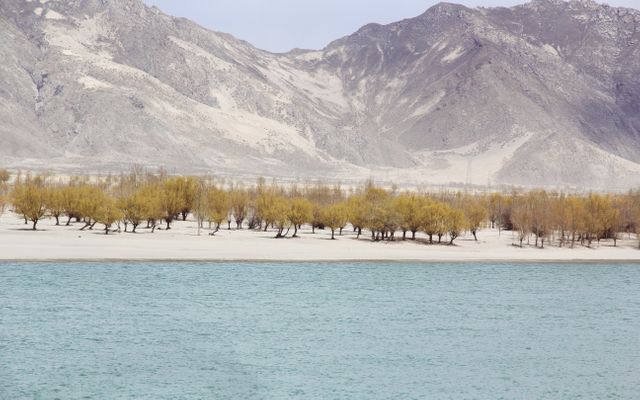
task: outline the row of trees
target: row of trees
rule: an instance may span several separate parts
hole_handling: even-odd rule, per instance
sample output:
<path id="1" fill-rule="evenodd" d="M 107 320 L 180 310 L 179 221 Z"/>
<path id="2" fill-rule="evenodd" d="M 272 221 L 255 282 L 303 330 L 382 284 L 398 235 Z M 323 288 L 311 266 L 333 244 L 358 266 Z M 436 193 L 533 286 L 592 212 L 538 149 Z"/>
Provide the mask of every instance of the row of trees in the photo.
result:
<path id="1" fill-rule="evenodd" d="M 592 193 L 586 196 L 564 195 L 551 195 L 543 191 L 534 191 L 516 198 L 510 218 L 511 223 L 518 234 L 520 246 L 533 235 L 535 239 L 535 246 L 544 247 L 544 243 L 550 239 L 557 238 L 561 247 L 568 244 L 573 248 L 577 242 L 591 246 L 595 240 L 599 243 L 601 239 L 612 239 L 616 246 L 619 233 L 637 231 L 640 226 L 640 214 L 638 210 L 638 197 L 634 195 L 622 196 L 615 196 Z"/>
<path id="2" fill-rule="evenodd" d="M 295 237 L 304 226 L 313 232 L 317 229 L 330 229 L 332 240 L 348 227 L 354 231 L 359 239 L 365 230 L 373 241 L 414 240 L 420 231 L 430 243 L 453 243 L 466 230 L 478 241 L 478 231 L 485 226 L 513 231 L 518 245 L 532 241 L 540 248 L 553 239 L 561 246 L 590 245 L 603 239 L 612 239 L 616 243 L 621 233 L 632 233 L 640 229 L 640 194 L 633 192 L 623 195 L 592 194 L 572 195 L 540 191 L 470 195 L 462 193 L 438 193 L 434 194 L 402 192 L 377 187 L 370 182 L 361 187 L 345 190 L 338 186 L 321 185 L 291 186 L 267 185 L 263 178 L 249 188 L 210 179 L 133 173 L 129 175 L 97 180 L 74 178 L 63 183 L 41 176 L 18 177 L 10 187 L 0 173 L 1 190 L 0 211 L 6 202 L 35 230 L 42 219 L 48 217 L 55 219 L 55 225 L 81 223 L 81 229 L 93 229 L 96 224 L 103 226 L 106 234 L 116 229 L 135 233 L 142 227 L 153 232 L 157 229 L 170 229 L 175 220 L 194 216 L 199 231 L 207 229 L 212 236 L 221 229 L 236 229 L 273 230 L 276 238 Z"/>
<path id="3" fill-rule="evenodd" d="M 262 179 L 254 188 L 225 187 L 207 180 L 190 177 L 172 177 L 154 176 L 142 178 L 130 174 L 119 179 L 92 183 L 87 180 L 75 179 L 63 184 L 54 182 L 43 177 L 25 177 L 14 184 L 9 196 L 14 211 L 24 217 L 25 223 L 30 222 L 33 230 L 44 217 L 54 218 L 56 225 L 83 222 L 82 229 L 92 229 L 97 224 L 102 224 L 107 235 L 115 224 L 124 225 L 124 231 L 136 232 L 139 226 L 145 224 L 153 233 L 161 221 L 167 231 L 176 219 L 186 220 L 187 216 L 193 215 L 200 229 L 208 228 L 213 236 L 225 223 L 228 230 L 234 224 L 236 229 L 274 229 L 277 238 L 296 237 L 302 226 L 310 226 L 313 233 L 317 229 L 331 229 L 332 239 L 350 223 L 360 238 L 363 229 L 369 230 L 373 240 L 394 240 L 399 230 L 405 240 L 409 231 L 413 240 L 417 231 L 423 231 L 430 235 L 430 242 L 436 234 L 439 242 L 447 235 L 451 244 L 465 228 L 471 228 L 474 234 L 485 216 L 480 212 L 472 228 L 463 210 L 458 210 L 443 201 L 415 194 L 395 194 L 370 184 L 363 188 L 348 194 L 339 187 L 316 185 L 302 188 L 267 185 Z"/>

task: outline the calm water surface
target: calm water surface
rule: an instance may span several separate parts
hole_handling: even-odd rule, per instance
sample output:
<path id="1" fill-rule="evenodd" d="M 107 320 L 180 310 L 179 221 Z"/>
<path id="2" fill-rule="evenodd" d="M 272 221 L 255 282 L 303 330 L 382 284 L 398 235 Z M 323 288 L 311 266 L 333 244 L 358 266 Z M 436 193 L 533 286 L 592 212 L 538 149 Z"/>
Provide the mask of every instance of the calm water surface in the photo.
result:
<path id="1" fill-rule="evenodd" d="M 640 399 L 640 265 L 619 265 L 347 264 L 0 264 L 0 399 L 472 399 Z"/>

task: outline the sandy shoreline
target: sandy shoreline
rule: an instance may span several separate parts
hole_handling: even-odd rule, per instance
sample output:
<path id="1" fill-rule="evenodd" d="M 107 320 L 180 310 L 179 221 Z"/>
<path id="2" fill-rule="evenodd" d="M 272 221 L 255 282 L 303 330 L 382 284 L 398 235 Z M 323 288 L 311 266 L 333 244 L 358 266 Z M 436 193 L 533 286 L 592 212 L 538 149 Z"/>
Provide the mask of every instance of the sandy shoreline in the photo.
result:
<path id="1" fill-rule="evenodd" d="M 306 259 L 188 259 L 159 259 L 149 258 L 145 259 L 113 258 L 95 259 L 97 258 L 41 259 L 36 258 L 30 259 L 5 259 L 0 257 L 0 264 L 9 263 L 39 264 L 60 263 L 70 264 L 77 263 L 121 263 L 142 264 L 147 263 L 170 264 L 179 263 L 202 264 L 228 264 L 232 263 L 261 264 L 269 264 L 273 263 L 282 264 L 368 264 L 459 264 L 479 263 L 502 264 L 626 264 L 640 264 L 640 259 L 465 259 L 449 260 L 439 259 L 435 260 L 427 259 L 332 259 L 316 259 L 312 260 Z"/>
<path id="2" fill-rule="evenodd" d="M 33 232 L 26 228 L 22 220 L 15 214 L 8 213 L 0 217 L 0 261 L 5 262 L 231 262 L 344 262 L 460 263 L 471 262 L 513 263 L 578 262 L 605 263 L 609 262 L 624 263 L 640 262 L 640 250 L 635 235 L 618 241 L 618 247 L 613 247 L 613 242 L 603 241 L 599 248 L 559 248 L 555 244 L 542 249 L 531 247 L 520 248 L 513 245 L 515 241 L 511 232 L 503 232 L 500 236 L 496 230 L 484 230 L 479 233 L 479 241 L 475 242 L 469 234 L 457 240 L 455 246 L 427 244 L 424 237 L 420 236 L 418 241 L 372 242 L 365 234 L 358 241 L 352 232 L 347 232 L 337 240 L 331 241 L 329 232 L 322 230 L 313 235 L 306 229 L 301 232 L 299 238 L 273 239 L 274 233 L 243 230 L 222 230 L 212 238 L 205 229 L 198 237 L 195 221 L 175 222 L 173 230 L 150 233 L 143 229 L 139 234 L 116 233 L 106 236 L 97 225 L 93 231 L 78 231 L 82 224 L 68 226 L 54 226 L 53 220 L 45 220 L 38 224 L 39 231 Z"/>

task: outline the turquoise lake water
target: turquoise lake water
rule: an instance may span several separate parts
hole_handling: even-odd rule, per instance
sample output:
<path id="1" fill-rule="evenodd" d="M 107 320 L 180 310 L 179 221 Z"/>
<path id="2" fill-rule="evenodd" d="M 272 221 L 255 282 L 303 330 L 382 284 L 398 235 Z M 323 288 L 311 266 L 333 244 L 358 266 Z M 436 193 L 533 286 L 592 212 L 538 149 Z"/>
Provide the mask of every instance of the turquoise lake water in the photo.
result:
<path id="1" fill-rule="evenodd" d="M 517 264 L 195 264 L 111 263 L 23 264 L 0 264 L 0 399 L 534 399 L 640 399 L 640 265 Z"/>

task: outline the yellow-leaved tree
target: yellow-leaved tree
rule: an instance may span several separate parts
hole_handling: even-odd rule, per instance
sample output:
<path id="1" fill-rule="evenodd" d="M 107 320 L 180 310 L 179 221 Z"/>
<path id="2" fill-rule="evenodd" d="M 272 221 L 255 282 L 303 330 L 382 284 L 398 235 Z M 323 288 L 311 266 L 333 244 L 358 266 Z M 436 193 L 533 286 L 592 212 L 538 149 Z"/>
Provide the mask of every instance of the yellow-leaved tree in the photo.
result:
<path id="1" fill-rule="evenodd" d="M 186 218 L 193 208 L 199 191 L 200 183 L 197 178 L 191 177 L 185 177 L 183 178 L 177 178 L 179 189 L 181 196 L 181 206 L 180 213 L 184 222 Z"/>
<path id="2" fill-rule="evenodd" d="M 585 215 L 586 211 L 583 199 L 577 196 L 569 196 L 566 203 L 568 223 L 568 229 L 571 235 L 571 249 L 575 246 L 576 239 L 580 233 L 584 232 L 585 228 Z"/>
<path id="3" fill-rule="evenodd" d="M 446 220 L 447 228 L 450 240 L 449 244 L 453 246 L 454 240 L 458 238 L 468 224 L 463 211 L 451 208 L 447 212 Z"/>
<path id="4" fill-rule="evenodd" d="M 607 215 L 610 211 L 611 203 L 609 196 L 592 193 L 585 199 L 585 224 L 588 246 L 590 247 L 594 239 L 599 243 L 601 239 L 605 234 L 607 229 Z"/>
<path id="5" fill-rule="evenodd" d="M 488 215 L 486 207 L 477 200 L 468 198 L 465 203 L 464 213 L 468 222 L 468 227 L 474 237 L 474 240 L 478 241 L 477 235 L 477 231 L 481 226 L 487 219 Z"/>
<path id="6" fill-rule="evenodd" d="M 247 218 L 249 205 L 249 195 L 246 190 L 240 189 L 233 189 L 230 194 L 230 201 L 231 209 L 236 226 L 237 229 L 242 229 L 244 220 Z"/>
<path id="7" fill-rule="evenodd" d="M 396 197 L 394 206 L 398 213 L 400 218 L 400 227 L 403 233 L 403 240 L 405 240 L 407 231 L 412 233 L 411 239 L 415 240 L 417 231 L 419 231 L 422 225 L 421 211 L 426 203 L 426 199 L 425 198 L 414 193 L 404 193 Z"/>
<path id="8" fill-rule="evenodd" d="M 323 221 L 325 226 L 331 229 L 331 239 L 335 241 L 335 231 L 343 227 L 347 224 L 348 220 L 348 206 L 344 203 L 339 203 L 326 207 L 323 211 Z"/>
<path id="9" fill-rule="evenodd" d="M 155 226 L 155 222 L 159 219 L 163 218 L 164 214 L 159 200 L 160 192 L 155 185 L 151 185 L 147 184 L 140 187 L 130 194 L 118 199 L 119 208 L 121 209 L 126 233 L 128 224 L 132 224 L 132 233 L 137 233 L 137 228 L 147 220 L 149 226 L 153 225 L 152 230 Z"/>
<path id="10" fill-rule="evenodd" d="M 446 216 L 446 205 L 440 202 L 434 200 L 428 199 L 419 211 L 419 216 L 421 223 L 421 230 L 429 236 L 429 243 L 433 245 L 433 236 L 437 234 L 439 238 L 438 243 L 440 243 L 442 237 L 446 232 L 446 226 L 445 222 Z"/>
<path id="11" fill-rule="evenodd" d="M 96 223 L 98 222 L 96 218 L 98 217 L 100 211 L 99 209 L 106 196 L 103 190 L 99 187 L 95 185 L 84 185 L 80 187 L 79 198 L 78 213 L 86 224 L 80 229 L 83 230 L 88 229 L 92 230 Z"/>
<path id="12" fill-rule="evenodd" d="M 104 225 L 105 229 L 105 234 L 109 234 L 112 225 L 119 221 L 123 218 L 123 213 L 118 204 L 117 200 L 111 196 L 104 193 L 100 198 L 100 202 L 93 216 L 93 218 L 96 222 Z"/>
<path id="13" fill-rule="evenodd" d="M 60 218 L 65 212 L 65 195 L 66 187 L 62 186 L 55 186 L 46 189 L 46 205 L 47 211 L 50 216 L 54 217 L 56 222 L 55 225 L 58 226 L 60 225 Z"/>
<path id="14" fill-rule="evenodd" d="M 352 225 L 354 230 L 357 234 L 357 239 L 359 239 L 362 233 L 362 231 L 366 226 L 368 219 L 368 209 L 367 205 L 366 200 L 363 195 L 355 195 L 348 198 L 347 202 L 348 220 Z"/>
<path id="15" fill-rule="evenodd" d="M 529 197 L 527 196 L 517 195 L 519 196 L 514 196 L 512 213 L 511 214 L 511 221 L 515 230 L 518 232 L 519 244 L 522 248 L 524 239 L 529 237 L 532 229 L 534 218 L 532 205 Z"/>
<path id="16" fill-rule="evenodd" d="M 205 211 L 206 218 L 209 224 L 209 228 L 212 229 L 211 236 L 218 232 L 222 223 L 226 220 L 230 207 L 230 202 L 229 195 L 224 191 L 215 187 L 207 189 L 205 204 Z"/>
<path id="17" fill-rule="evenodd" d="M 11 194 L 11 201 L 15 212 L 22 215 L 26 221 L 32 221 L 32 230 L 37 230 L 37 223 L 46 215 L 46 203 L 47 195 L 43 179 L 39 177 L 27 179 L 24 183 L 16 184 Z"/>
<path id="18" fill-rule="evenodd" d="M 62 193 L 62 201 L 63 205 L 64 213 L 67 217 L 67 221 L 65 225 L 70 226 L 72 219 L 76 218 L 76 223 L 83 217 L 80 212 L 82 196 L 82 185 L 73 183 L 64 187 Z"/>
<path id="19" fill-rule="evenodd" d="M 176 218 L 188 205 L 185 204 L 185 193 L 184 195 L 185 181 L 181 178 L 169 178 L 163 182 L 161 196 L 161 202 L 164 210 L 164 214 L 163 218 L 166 223 L 166 228 L 167 230 L 171 229 L 171 224 Z"/>
<path id="20" fill-rule="evenodd" d="M 271 205 L 268 210 L 268 218 L 277 230 L 276 238 L 282 238 L 286 237 L 292 226 L 292 222 L 290 218 L 290 205 L 288 199 L 281 196 L 275 196 Z"/>
<path id="21" fill-rule="evenodd" d="M 290 207 L 288 217 L 294 228 L 293 237 L 297 237 L 298 229 L 304 224 L 312 221 L 313 217 L 313 205 L 306 199 L 300 197 L 296 197 L 290 201 Z"/>
<path id="22" fill-rule="evenodd" d="M 143 200 L 145 206 L 144 209 L 144 217 L 147 221 L 147 228 L 151 228 L 151 233 L 154 233 L 158 222 L 164 219 L 166 212 L 165 204 L 163 196 L 163 188 L 161 184 L 157 183 L 149 183 L 138 189 L 139 194 Z"/>

